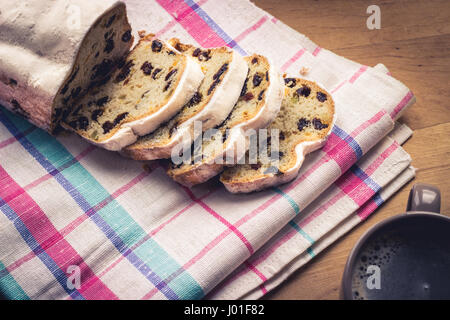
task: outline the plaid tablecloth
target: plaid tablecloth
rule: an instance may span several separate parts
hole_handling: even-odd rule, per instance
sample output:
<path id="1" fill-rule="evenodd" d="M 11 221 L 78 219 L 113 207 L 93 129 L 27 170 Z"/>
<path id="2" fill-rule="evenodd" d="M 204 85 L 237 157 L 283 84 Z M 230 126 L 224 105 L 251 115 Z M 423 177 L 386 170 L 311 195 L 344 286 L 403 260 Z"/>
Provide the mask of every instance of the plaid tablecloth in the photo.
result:
<path id="1" fill-rule="evenodd" d="M 296 77 L 302 67 L 308 68 L 307 78 L 318 82 L 333 94 L 339 119 L 324 149 L 308 156 L 297 179 L 289 184 L 262 192 L 246 195 L 231 195 L 214 181 L 190 190 L 171 181 L 157 163 L 146 164 L 122 158 L 117 154 L 93 147 L 75 136 L 52 137 L 2 108 L 0 113 L 0 292 L 8 299 L 148 299 L 255 298 L 271 289 L 333 241 L 362 220 L 413 176 L 409 157 L 399 145 L 412 133 L 404 126 L 400 126 L 388 137 L 394 126 L 394 120 L 414 102 L 414 96 L 405 86 L 390 76 L 382 65 L 372 68 L 345 59 L 317 46 L 308 39 L 245 0 L 159 1 L 126 0 L 133 29 L 155 32 L 161 38 L 175 37 L 207 47 L 228 45 L 242 54 L 257 52 L 267 56 L 285 72 Z M 72 285 L 78 269 L 81 276 L 80 286 Z"/>

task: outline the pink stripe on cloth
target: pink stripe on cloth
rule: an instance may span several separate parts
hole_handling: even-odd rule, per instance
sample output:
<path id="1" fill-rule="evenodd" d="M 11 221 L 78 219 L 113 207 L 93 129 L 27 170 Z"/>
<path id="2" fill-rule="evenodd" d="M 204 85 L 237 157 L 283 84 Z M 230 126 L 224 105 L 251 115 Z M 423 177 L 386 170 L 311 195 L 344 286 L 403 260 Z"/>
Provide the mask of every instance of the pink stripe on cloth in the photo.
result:
<path id="1" fill-rule="evenodd" d="M 91 145 L 83 151 L 77 156 L 75 157 L 73 162 L 70 166 L 66 167 L 62 166 L 58 168 L 58 171 L 61 171 L 80 161 L 82 159 L 96 149 L 96 147 Z M 52 178 L 53 178 L 53 174 L 48 173 L 47 174 L 30 183 L 24 187 L 24 190 L 27 191 Z"/>
<path id="2" fill-rule="evenodd" d="M 297 52 L 281 67 L 281 71 L 285 71 L 296 61 L 307 51 L 303 48 Z"/>
<path id="3" fill-rule="evenodd" d="M 413 92 L 411 91 L 409 91 L 406 95 L 399 103 L 394 109 L 391 113 L 390 116 L 394 119 L 400 112 L 411 100 L 414 96 Z"/>
<path id="4" fill-rule="evenodd" d="M 0 167 L 0 180 L 3 184 L 0 188 L 0 196 L 2 199 L 13 198 L 9 201 L 5 201 L 21 220 L 35 240 L 39 243 L 42 248 L 53 260 L 64 273 L 67 269 L 70 265 L 76 265 L 80 267 L 81 271 L 81 287 L 78 291 L 87 299 L 117 299 L 117 296 L 98 278 L 72 246 L 68 243 L 56 229 L 46 215 L 38 205 L 11 177 L 1 165 Z"/>
<path id="5" fill-rule="evenodd" d="M 371 199 L 365 203 L 357 212 L 357 215 L 361 218 L 359 219 L 364 220 L 368 218 L 378 207 L 378 205 L 374 199 Z"/>
<path id="6" fill-rule="evenodd" d="M 312 54 L 314 56 L 316 56 L 321 52 L 322 48 L 318 46 L 319 47 L 316 47 Z"/>
<path id="7" fill-rule="evenodd" d="M 214 32 L 202 18 L 188 5 L 182 1 L 172 1 L 156 0 L 158 4 L 170 14 L 199 44 L 200 46 L 207 47 L 215 47 L 226 46 L 227 44 L 218 34 Z"/>
<path id="8" fill-rule="evenodd" d="M 266 16 L 265 16 L 260 19 L 252 26 L 245 30 L 233 40 L 235 40 L 235 42 L 239 42 L 243 40 L 247 35 L 261 27 L 269 18 Z"/>
<path id="9" fill-rule="evenodd" d="M 254 272 L 264 283 L 267 279 L 261 271 L 259 270 L 252 264 L 248 261 L 246 261 L 245 264 L 249 270 L 250 269 L 253 273 Z"/>
<path id="10" fill-rule="evenodd" d="M 195 196 L 189 188 L 183 187 L 183 188 L 190 198 L 197 203 L 204 209 L 213 216 L 217 219 L 229 229 L 244 243 L 248 250 L 250 254 L 254 254 L 254 249 L 250 243 L 243 234 L 239 231 L 237 227 L 229 222 L 207 205 L 201 200 L 196 198 Z"/>
<path id="11" fill-rule="evenodd" d="M 166 226 L 173 221 L 178 217 L 196 204 L 196 202 L 192 201 L 189 204 L 172 216 L 166 221 L 162 223 L 154 229 L 152 230 L 145 236 L 130 248 L 130 253 L 136 249 L 158 233 Z M 107 273 L 113 269 L 118 263 L 128 255 L 126 252 L 124 255 L 122 255 L 114 262 L 99 275 L 99 278 L 103 277 Z M 217 189 L 209 192 L 203 196 L 199 198 L 201 200 L 207 197 L 216 191 Z M 157 289 L 155 293 L 159 291 Z"/>
<path id="12" fill-rule="evenodd" d="M 353 83 L 369 68 L 366 66 L 361 66 L 359 70 L 349 79 L 349 83 Z"/>
<path id="13" fill-rule="evenodd" d="M 113 201 L 121 195 L 129 190 L 140 182 L 152 172 L 150 171 L 144 171 L 129 182 L 121 187 L 112 194 L 107 198 L 103 200 L 88 211 L 87 213 L 80 216 L 65 227 L 59 232 L 65 237 L 75 229 L 82 223 L 90 217 L 93 212 L 97 212 Z"/>
<path id="14" fill-rule="evenodd" d="M 35 126 L 31 126 L 31 127 L 27 129 L 22 133 L 17 136 L 14 136 L 8 139 L 1 142 L 0 143 L 0 149 L 4 148 L 9 145 L 17 141 L 21 138 L 33 132 L 36 128 Z"/>

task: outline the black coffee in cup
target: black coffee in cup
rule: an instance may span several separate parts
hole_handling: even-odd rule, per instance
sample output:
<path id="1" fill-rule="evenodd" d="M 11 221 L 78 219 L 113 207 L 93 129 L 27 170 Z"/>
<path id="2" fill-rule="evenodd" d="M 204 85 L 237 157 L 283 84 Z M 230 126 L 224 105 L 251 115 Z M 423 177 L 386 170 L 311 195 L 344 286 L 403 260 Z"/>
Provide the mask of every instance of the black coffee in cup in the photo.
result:
<path id="1" fill-rule="evenodd" d="M 353 299 L 368 299 L 372 300 L 385 299 L 450 299 L 450 237 L 448 221 L 444 221 L 440 219 L 432 219 L 419 214 L 412 214 L 406 219 L 398 219 L 382 227 L 372 234 L 357 254 L 352 271 L 352 291 Z"/>

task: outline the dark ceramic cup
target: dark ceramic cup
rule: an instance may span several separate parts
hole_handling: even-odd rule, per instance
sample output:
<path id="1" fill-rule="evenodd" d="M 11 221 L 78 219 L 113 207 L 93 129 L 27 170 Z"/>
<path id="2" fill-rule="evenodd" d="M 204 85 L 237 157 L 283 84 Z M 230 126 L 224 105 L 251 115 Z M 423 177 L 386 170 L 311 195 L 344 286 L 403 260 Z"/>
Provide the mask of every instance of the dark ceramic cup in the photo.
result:
<path id="1" fill-rule="evenodd" d="M 350 254 L 346 264 L 342 280 L 341 297 L 348 300 L 434 299 L 450 299 L 450 218 L 440 214 L 441 195 L 439 190 L 434 186 L 423 184 L 415 184 L 410 193 L 406 212 L 387 219 L 377 224 L 370 229 L 360 238 Z"/>

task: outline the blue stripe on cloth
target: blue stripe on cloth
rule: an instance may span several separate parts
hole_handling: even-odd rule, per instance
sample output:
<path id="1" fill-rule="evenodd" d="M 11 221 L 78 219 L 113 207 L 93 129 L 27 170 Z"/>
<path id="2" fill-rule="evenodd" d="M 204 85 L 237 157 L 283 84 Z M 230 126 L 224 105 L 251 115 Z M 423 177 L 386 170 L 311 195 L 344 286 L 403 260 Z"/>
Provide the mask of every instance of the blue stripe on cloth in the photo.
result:
<path id="1" fill-rule="evenodd" d="M 17 300 L 28 300 L 30 299 L 23 289 L 21 287 L 15 280 L 8 272 L 5 266 L 0 261 L 0 299 Z"/>
<path id="2" fill-rule="evenodd" d="M 313 250 L 312 247 L 310 247 L 307 249 L 307 252 L 313 259 L 316 255 Z"/>
<path id="3" fill-rule="evenodd" d="M 312 244 L 316 243 L 315 242 L 314 239 L 307 234 L 298 224 L 291 220 L 289 223 L 290 226 L 300 234 L 307 240 Z"/>
<path id="4" fill-rule="evenodd" d="M 284 197 L 289 203 L 293 209 L 296 215 L 300 212 L 300 209 L 296 202 L 287 194 L 280 189 L 274 186 L 273 190 Z M 305 232 L 302 228 L 292 220 L 289 223 L 289 225 L 307 240 L 312 244 L 314 244 L 315 240 Z M 311 248 L 311 250 L 307 252 L 314 258 L 314 254 Z"/>
<path id="5" fill-rule="evenodd" d="M 76 289 L 68 289 L 67 282 L 68 278 L 65 272 L 59 268 L 57 264 L 44 250 L 25 225 L 21 218 L 17 214 L 8 204 L 3 202 L 4 204 L 0 208 L 1 210 L 8 219 L 13 222 L 14 226 L 27 244 L 36 256 L 42 261 L 45 266 L 52 274 L 61 286 L 66 292 L 69 295 L 74 299 L 85 299 Z M 5 276 L 9 275 L 4 273 L 0 273 L 1 275 Z M 0 287 L 4 290 L 5 290 L 5 287 Z M 10 292 L 6 294 L 13 294 Z M 3 279 L 0 277 L 0 281 Z M 1 197 L 0 201 L 2 201 Z"/>
<path id="6" fill-rule="evenodd" d="M 380 191 L 381 189 L 381 187 L 369 176 L 360 168 L 356 165 L 353 165 L 351 168 L 351 172 L 352 172 L 358 177 L 368 186 L 376 193 Z"/>
<path id="7" fill-rule="evenodd" d="M 169 299 L 200 298 L 204 295 L 203 290 L 190 274 L 185 272 L 174 280 L 168 285 L 162 280 L 166 274 L 170 274 L 179 269 L 180 265 L 172 258 L 152 239 L 147 239 L 145 246 L 153 249 L 148 251 L 140 250 L 133 251 L 129 248 L 147 234 L 123 208 L 114 200 L 97 212 L 92 208 L 110 195 L 91 174 L 78 162 L 66 169 L 63 174 L 56 169 L 63 163 L 72 160 L 73 156 L 55 139 L 42 130 L 37 130 L 26 137 L 22 137 L 19 141 L 22 145 L 56 180 L 60 184 L 106 236 L 118 250 L 124 256 L 152 283 Z M 24 120 L 0 109 L 0 120 L 14 136 L 25 126 Z"/>
<path id="8" fill-rule="evenodd" d="M 296 215 L 300 212 L 300 209 L 296 202 L 287 194 L 280 189 L 276 187 L 274 187 L 273 190 L 287 200 L 293 209 Z"/>
<path id="9" fill-rule="evenodd" d="M 373 197 L 374 198 L 372 198 L 375 203 L 376 203 L 378 207 L 382 205 L 384 202 L 384 201 L 381 197 L 380 193 L 376 193 Z"/>
<path id="10" fill-rule="evenodd" d="M 245 56 L 248 55 L 246 51 L 239 46 L 234 39 L 229 36 L 198 4 L 191 0 L 184 0 L 186 4 L 200 16 L 211 28 L 216 34 L 220 37 L 232 48 L 233 48 L 241 54 Z"/>
<path id="11" fill-rule="evenodd" d="M 348 144 L 352 149 L 355 153 L 358 160 L 359 159 L 363 156 L 363 152 L 360 146 L 353 137 L 352 137 L 343 130 L 336 125 L 334 125 L 333 130 L 334 133 L 340 138 L 344 141 L 348 143 Z"/>

